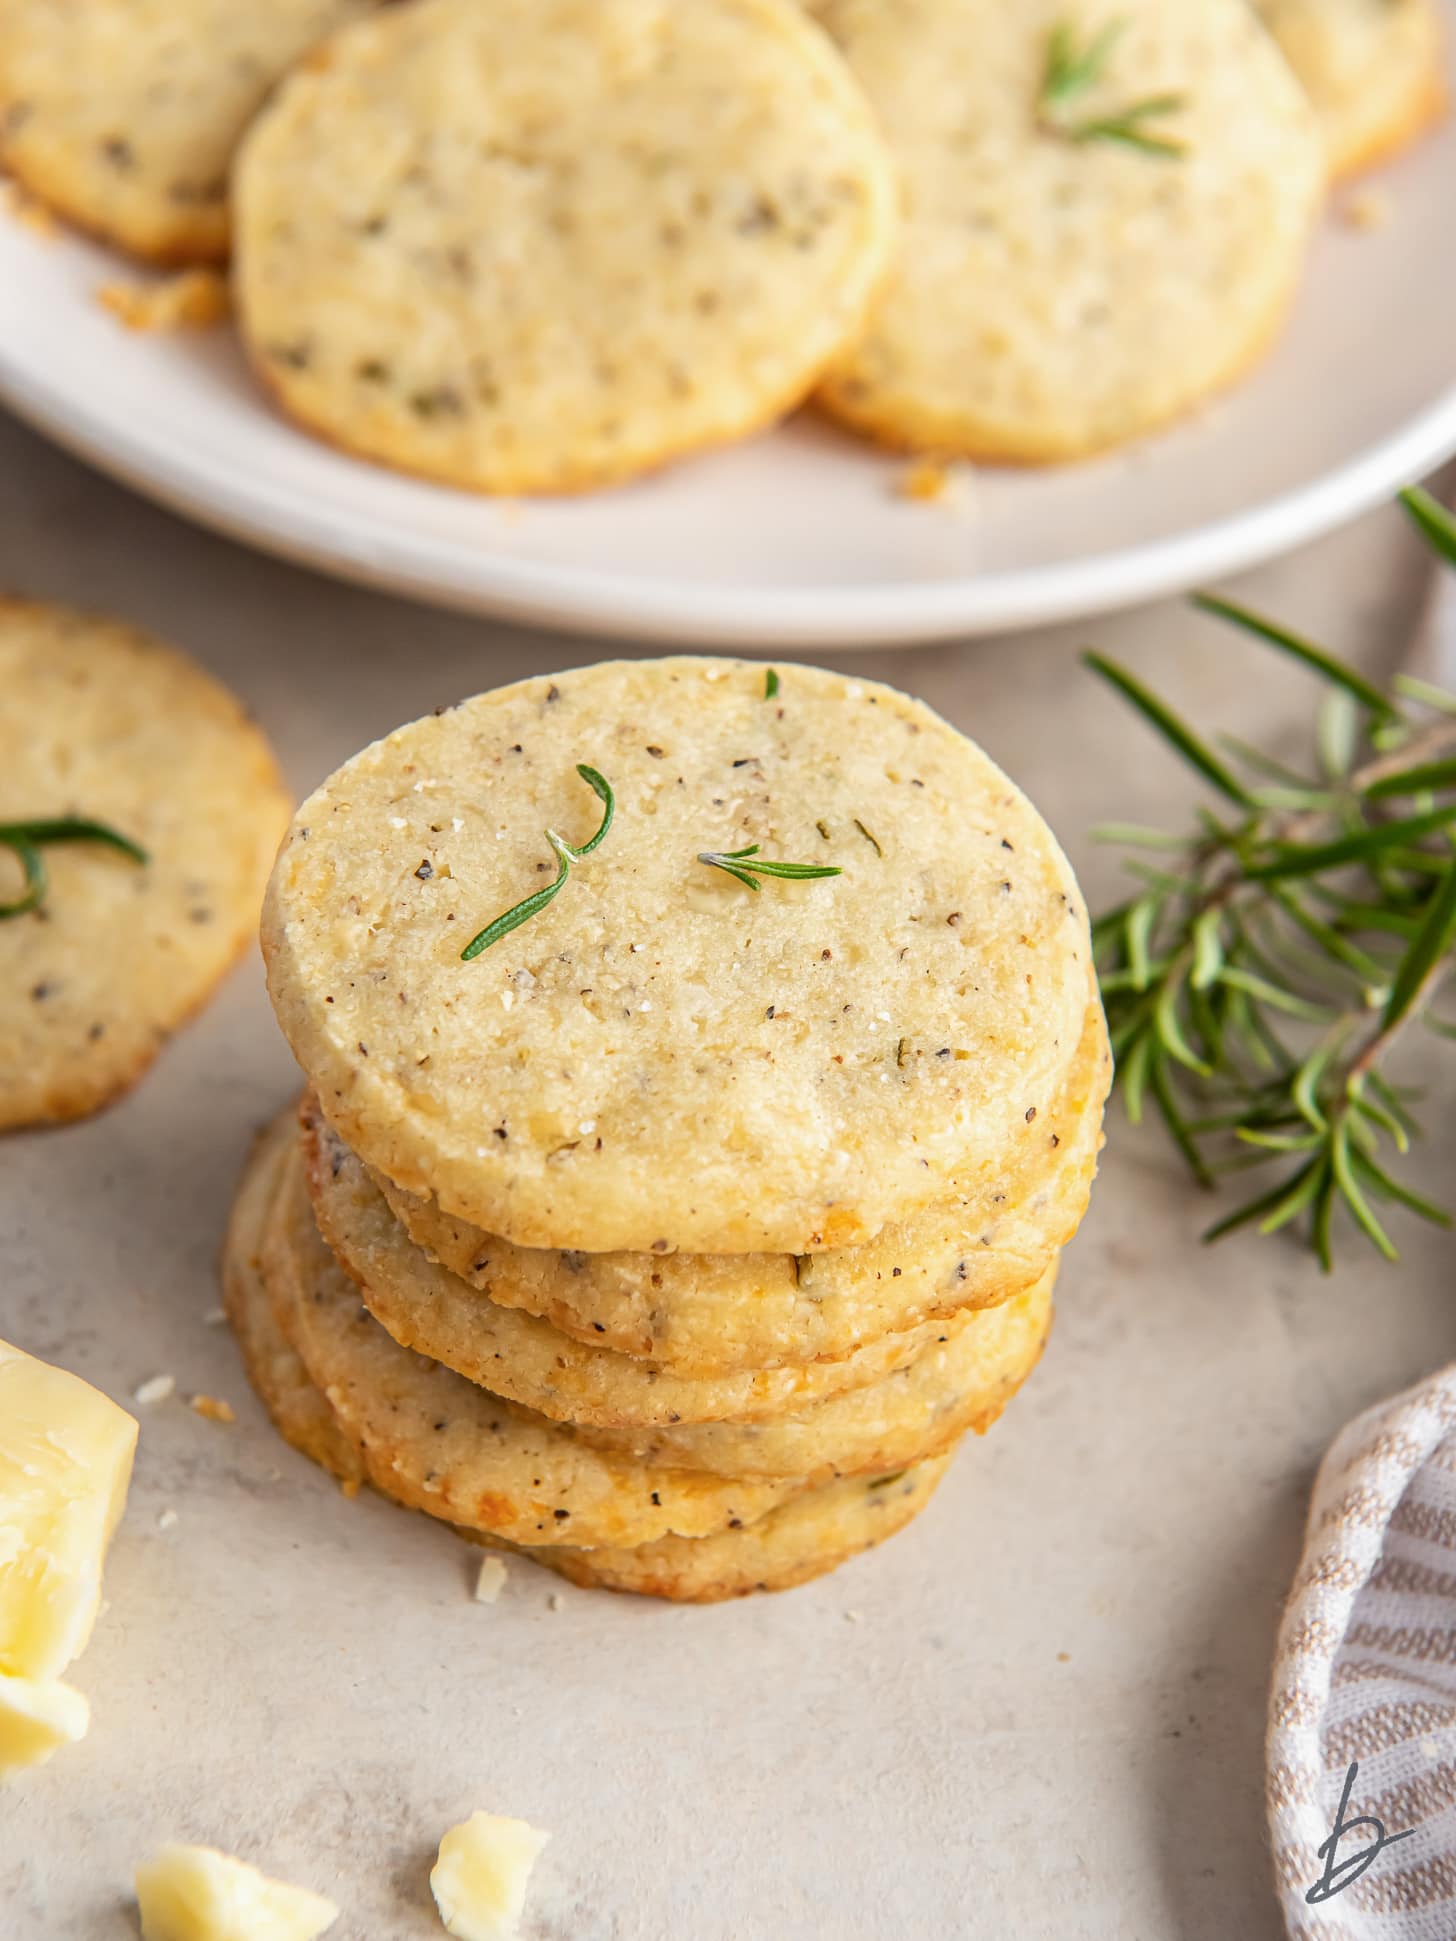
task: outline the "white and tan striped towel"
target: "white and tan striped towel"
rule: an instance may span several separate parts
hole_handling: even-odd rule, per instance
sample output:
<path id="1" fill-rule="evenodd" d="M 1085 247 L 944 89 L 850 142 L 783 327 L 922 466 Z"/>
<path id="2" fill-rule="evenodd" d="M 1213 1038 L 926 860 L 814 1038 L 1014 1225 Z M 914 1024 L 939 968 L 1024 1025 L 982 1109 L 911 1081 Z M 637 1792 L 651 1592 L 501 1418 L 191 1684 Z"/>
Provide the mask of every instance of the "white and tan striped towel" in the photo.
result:
<path id="1" fill-rule="evenodd" d="M 1267 1758 L 1267 1804 L 1277 1880 L 1292 1941 L 1456 1941 L 1456 1366 L 1360 1416 L 1335 1440 L 1318 1473 L 1301 1561 L 1281 1627 L 1272 1687 Z M 1346 1830 L 1331 1846 L 1338 1817 Z"/>

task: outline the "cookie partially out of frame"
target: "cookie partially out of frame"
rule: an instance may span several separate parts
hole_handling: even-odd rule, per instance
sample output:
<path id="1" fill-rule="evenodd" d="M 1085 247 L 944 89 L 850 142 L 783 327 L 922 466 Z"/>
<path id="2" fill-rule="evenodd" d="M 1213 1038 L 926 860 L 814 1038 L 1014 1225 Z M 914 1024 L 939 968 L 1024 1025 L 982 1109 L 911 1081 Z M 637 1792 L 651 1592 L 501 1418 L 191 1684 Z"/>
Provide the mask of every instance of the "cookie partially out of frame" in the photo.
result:
<path id="1" fill-rule="evenodd" d="M 27 189 L 69 220 L 145 259 L 167 264 L 221 260 L 229 252 L 228 169 L 235 144 L 279 76 L 327 32 L 373 9 L 370 0 L 0 0 L 0 161 Z"/>
<path id="2" fill-rule="evenodd" d="M 1383 160 L 1417 138 L 1446 105 L 1445 40 L 1437 0 L 1256 0 L 1257 9 L 1314 105 L 1326 143 L 1331 173 L 1343 177 Z"/>
<path id="3" fill-rule="evenodd" d="M 769 424 L 801 401 L 828 360 L 855 333 L 889 259 L 896 203 L 891 167 L 860 90 L 822 34 L 782 0 L 415 0 L 342 31 L 286 82 L 243 143 L 235 178 L 238 318 L 254 365 L 290 416 L 345 448 L 389 465 L 491 493 L 570 491 L 616 480 Z"/>
<path id="4" fill-rule="evenodd" d="M 760 665 L 689 657 L 606 664 L 515 684 L 402 728 L 344 764 L 300 809 L 271 881 L 262 932 L 275 1011 L 326 1115 L 352 1149 L 391 1181 L 520 1246 L 602 1251 L 805 1254 L 858 1243 L 1040 1142 L 1086 1031 L 1091 947 L 1073 874 L 1043 819 L 987 756 L 922 704 L 883 686 L 817 669 L 784 666 L 771 696 Z M 585 844 L 602 812 L 578 765 L 600 771 L 617 796 L 612 828 L 547 905 L 469 962 L 461 954 L 473 933 L 556 877 L 547 828 Z M 767 879 L 756 893 L 700 856 L 758 845 L 761 856 L 841 870 L 813 880 Z"/>
<path id="5" fill-rule="evenodd" d="M 234 696 L 188 658 L 135 628 L 59 608 L 11 600 L 0 606 L 0 826 L 75 817 L 103 823 L 147 852 L 143 864 L 98 841 L 42 841 L 37 849 L 50 885 L 38 908 L 0 921 L 0 1129 L 74 1119 L 108 1104 L 144 1072 L 173 1031 L 199 1008 L 255 932 L 264 887 L 290 803 L 266 740 Z M 0 904 L 20 898 L 22 865 L 13 850 L 0 845 Z"/>
<path id="6" fill-rule="evenodd" d="M 1175 419 L 1236 379 L 1261 355 L 1280 325 L 1296 288 L 1324 185 L 1323 147 L 1313 113 L 1278 52 L 1244 0 L 1017 0 L 814 0 L 813 7 L 869 93 L 904 179 L 906 214 L 895 269 L 859 339 L 833 362 L 819 397 L 845 423 L 889 445 L 994 461 L 1037 462 L 1071 459 L 1121 444 Z M 1056 35 L 1079 57 L 1100 46 L 1092 82 L 1052 102 L 1044 87 Z M 1150 101 L 1163 105 L 1133 124 L 1136 135 L 1176 143 L 1176 154 L 1093 133 Z"/>

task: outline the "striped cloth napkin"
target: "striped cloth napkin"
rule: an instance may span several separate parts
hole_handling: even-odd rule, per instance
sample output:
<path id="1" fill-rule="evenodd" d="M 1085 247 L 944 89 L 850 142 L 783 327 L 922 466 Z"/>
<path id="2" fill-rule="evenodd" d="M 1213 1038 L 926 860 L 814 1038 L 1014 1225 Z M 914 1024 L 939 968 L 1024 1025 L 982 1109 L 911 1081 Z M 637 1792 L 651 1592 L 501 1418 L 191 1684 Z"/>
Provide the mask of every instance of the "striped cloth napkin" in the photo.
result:
<path id="1" fill-rule="evenodd" d="M 1267 1806 L 1277 1882 L 1291 1941 L 1456 1941 L 1456 1372 L 1455 1365 L 1356 1419 L 1335 1441 L 1318 1472 L 1300 1564 L 1281 1627 L 1273 1676 L 1267 1750 Z M 1456 574 L 1438 573 L 1410 671 L 1456 689 Z"/>
<path id="2" fill-rule="evenodd" d="M 1276 1876 L 1292 1941 L 1452 1941 L 1456 1934 L 1456 1367 L 1357 1417 L 1332 1444 L 1317 1477 L 1301 1562 L 1282 1624 L 1273 1676 L 1267 1756 L 1267 1802 Z"/>

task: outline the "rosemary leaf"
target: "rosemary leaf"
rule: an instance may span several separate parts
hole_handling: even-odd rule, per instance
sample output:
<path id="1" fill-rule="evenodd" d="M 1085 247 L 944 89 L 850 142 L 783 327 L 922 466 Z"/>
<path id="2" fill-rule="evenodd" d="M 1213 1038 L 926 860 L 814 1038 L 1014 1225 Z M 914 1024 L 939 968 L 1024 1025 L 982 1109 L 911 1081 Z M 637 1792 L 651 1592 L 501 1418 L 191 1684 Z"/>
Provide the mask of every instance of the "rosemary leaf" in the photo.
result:
<path id="1" fill-rule="evenodd" d="M 1257 806 L 1241 783 L 1195 733 L 1128 671 L 1094 651 L 1083 654 L 1084 664 L 1123 694 L 1205 779 L 1229 799 L 1246 810 Z"/>
<path id="2" fill-rule="evenodd" d="M 1198 592 L 1191 596 L 1192 604 L 1199 610 L 1227 621 L 1255 635 L 1311 668 L 1358 700 L 1379 719 L 1397 711 L 1389 698 L 1354 669 L 1301 636 L 1239 604 L 1209 592 Z"/>

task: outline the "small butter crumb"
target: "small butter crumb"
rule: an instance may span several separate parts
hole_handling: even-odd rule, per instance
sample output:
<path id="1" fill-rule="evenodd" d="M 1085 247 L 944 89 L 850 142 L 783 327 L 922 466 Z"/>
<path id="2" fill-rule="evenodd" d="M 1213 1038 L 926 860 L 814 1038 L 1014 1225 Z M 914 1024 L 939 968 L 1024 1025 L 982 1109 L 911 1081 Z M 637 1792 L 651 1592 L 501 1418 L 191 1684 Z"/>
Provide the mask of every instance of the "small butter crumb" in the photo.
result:
<path id="1" fill-rule="evenodd" d="M 267 1876 L 249 1864 L 212 1848 L 169 1843 L 136 1870 L 135 1882 L 142 1941 L 231 1941 L 243 1936 L 274 1941 L 315 1941 L 338 1920 L 339 1908 L 322 1895 Z"/>
<path id="2" fill-rule="evenodd" d="M 1347 227 L 1362 232 L 1374 232 L 1383 229 L 1389 224 L 1393 211 L 1388 197 L 1379 190 L 1366 188 L 1351 195 L 1341 204 L 1341 218 Z"/>
<path id="3" fill-rule="evenodd" d="M 505 1563 L 497 1557 L 486 1557 L 480 1564 L 474 1589 L 474 1601 L 484 1604 L 495 1604 L 507 1580 L 508 1573 Z"/>
<path id="4" fill-rule="evenodd" d="M 236 1419 L 234 1410 L 228 1402 L 220 1398 L 204 1394 L 198 1394 L 191 1397 L 190 1406 L 195 1413 L 209 1420 L 225 1424 L 232 1424 Z"/>
<path id="5" fill-rule="evenodd" d="M 165 1401 L 174 1394 L 176 1385 L 174 1377 L 170 1374 L 158 1374 L 142 1382 L 133 1392 L 133 1398 L 139 1405 L 147 1406 Z"/>
<path id="6" fill-rule="evenodd" d="M 173 1508 L 168 1507 L 159 1513 L 157 1520 L 157 1527 L 164 1532 L 176 1527 L 178 1520 L 178 1512 Z"/>
<path id="7" fill-rule="evenodd" d="M 935 502 L 944 497 L 950 485 L 950 473 L 942 461 L 931 459 L 921 459 L 916 461 L 899 475 L 896 485 L 897 495 L 907 500 L 922 502 Z"/>
<path id="8" fill-rule="evenodd" d="M 97 292 L 98 303 L 134 332 L 208 327 L 222 320 L 229 312 L 228 286 L 222 274 L 212 269 L 191 269 L 153 283 L 115 282 L 102 285 Z"/>

